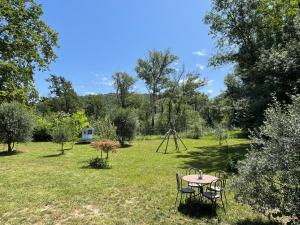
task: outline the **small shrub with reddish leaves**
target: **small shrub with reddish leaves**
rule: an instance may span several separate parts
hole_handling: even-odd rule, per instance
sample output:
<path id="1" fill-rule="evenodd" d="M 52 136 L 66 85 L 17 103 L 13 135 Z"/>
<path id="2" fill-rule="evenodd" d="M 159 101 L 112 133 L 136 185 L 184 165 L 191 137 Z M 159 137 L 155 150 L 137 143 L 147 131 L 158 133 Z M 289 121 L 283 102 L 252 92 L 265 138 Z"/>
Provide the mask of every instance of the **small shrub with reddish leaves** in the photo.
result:
<path id="1" fill-rule="evenodd" d="M 119 144 L 116 143 L 110 140 L 102 140 L 100 141 L 95 141 L 90 144 L 93 146 L 93 147 L 101 152 L 101 159 L 102 157 L 102 153 L 105 152 L 106 154 L 106 158 L 108 158 L 109 152 L 112 151 L 114 152 L 116 149 L 120 147 Z"/>

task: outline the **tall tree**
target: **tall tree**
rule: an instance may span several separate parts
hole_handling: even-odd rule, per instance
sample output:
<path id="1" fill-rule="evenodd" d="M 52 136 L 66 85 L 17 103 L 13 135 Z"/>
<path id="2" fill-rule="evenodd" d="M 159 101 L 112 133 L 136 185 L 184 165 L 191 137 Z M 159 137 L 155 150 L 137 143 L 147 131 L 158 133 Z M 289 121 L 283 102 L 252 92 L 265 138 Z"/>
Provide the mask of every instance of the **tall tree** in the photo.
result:
<path id="1" fill-rule="evenodd" d="M 0 0 L 0 91 L 0 101 L 11 101 L 16 100 L 20 102 L 28 103 L 31 96 L 36 92 L 34 88 L 34 80 L 33 76 L 36 69 L 42 70 L 47 69 L 49 64 L 55 60 L 56 56 L 53 48 L 58 46 L 57 43 L 57 33 L 47 26 L 40 18 L 43 14 L 41 5 L 36 4 L 34 0 Z"/>
<path id="2" fill-rule="evenodd" d="M 241 106 L 237 115 L 240 115 L 241 124 L 248 128 L 258 127 L 263 121 L 264 110 L 271 101 L 273 92 L 280 102 L 290 102 L 290 95 L 296 93 L 300 92 L 300 8 L 299 1 L 274 0 L 213 0 L 213 7 L 206 17 L 206 22 L 210 25 L 211 33 L 217 40 L 217 46 L 221 52 L 212 58 L 211 64 L 216 66 L 228 63 L 236 63 L 234 74 L 227 81 L 228 87 L 227 94 L 234 99 L 236 105 Z"/>
<path id="3" fill-rule="evenodd" d="M 51 75 L 46 81 L 50 83 L 49 88 L 51 96 L 52 94 L 51 103 L 52 107 L 54 111 L 63 111 L 63 112 L 72 114 L 76 112 L 79 107 L 79 100 L 77 95 L 75 91 L 72 86 L 71 82 L 66 80 L 64 77 L 60 76 Z"/>
<path id="4" fill-rule="evenodd" d="M 178 57 L 174 55 L 168 50 L 164 51 L 150 51 L 148 58 L 144 59 L 139 59 L 137 65 L 135 69 L 139 77 L 140 78 L 145 81 L 146 86 L 148 89 L 150 95 L 151 115 L 151 121 L 152 133 L 154 130 L 154 123 L 156 111 L 156 104 L 158 99 L 158 95 L 165 86 L 169 78 L 169 75 L 176 71 L 172 64 L 177 61 Z"/>
<path id="5" fill-rule="evenodd" d="M 126 108 L 128 105 L 128 99 L 130 95 L 130 92 L 133 88 L 134 82 L 135 84 L 135 79 L 131 77 L 131 76 L 124 72 L 118 72 L 113 75 L 114 84 L 116 91 L 118 102 L 119 104 L 122 108 Z"/>

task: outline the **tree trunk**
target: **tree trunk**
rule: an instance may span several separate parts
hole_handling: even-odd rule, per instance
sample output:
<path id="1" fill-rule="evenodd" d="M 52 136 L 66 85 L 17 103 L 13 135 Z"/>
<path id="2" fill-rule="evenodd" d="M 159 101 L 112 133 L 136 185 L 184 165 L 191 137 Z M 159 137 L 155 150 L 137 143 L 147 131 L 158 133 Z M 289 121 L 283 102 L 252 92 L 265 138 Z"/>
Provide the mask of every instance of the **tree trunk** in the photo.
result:
<path id="1" fill-rule="evenodd" d="M 8 143 L 8 152 L 12 152 L 13 150 L 13 146 L 14 148 L 13 143 Z"/>
<path id="2" fill-rule="evenodd" d="M 62 141 L 61 146 L 61 153 L 63 156 L 64 152 L 64 143 Z"/>

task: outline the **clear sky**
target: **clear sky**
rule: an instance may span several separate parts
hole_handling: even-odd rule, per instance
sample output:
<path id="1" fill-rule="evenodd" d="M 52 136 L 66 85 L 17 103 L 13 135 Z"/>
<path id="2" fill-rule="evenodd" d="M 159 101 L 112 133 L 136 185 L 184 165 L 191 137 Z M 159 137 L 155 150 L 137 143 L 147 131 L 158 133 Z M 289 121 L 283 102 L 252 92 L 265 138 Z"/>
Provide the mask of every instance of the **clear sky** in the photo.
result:
<path id="1" fill-rule="evenodd" d="M 44 96 L 48 95 L 48 85 L 45 79 L 51 74 L 61 75 L 72 81 L 74 87 L 79 95 L 83 95 L 95 93 L 106 93 L 113 92 L 111 76 L 118 71 L 124 71 L 136 77 L 134 70 L 138 58 L 145 58 L 149 50 L 162 50 L 170 48 L 172 52 L 180 58 L 179 64 L 184 63 L 186 70 L 193 72 L 200 72 L 203 77 L 210 81 L 208 85 L 200 90 L 214 96 L 224 89 L 224 76 L 230 71 L 230 66 L 216 69 L 208 68 L 208 58 L 216 51 L 214 47 L 214 41 L 208 34 L 210 29 L 203 22 L 204 15 L 210 10 L 210 0 L 84 0 L 38 0 L 42 5 L 44 13 L 43 20 L 51 27 L 59 33 L 59 42 L 60 48 L 56 50 L 58 58 L 55 63 L 51 64 L 49 71 L 37 72 L 35 76 L 36 85 L 40 94 Z M 136 85 L 136 92 L 146 92 L 143 82 L 139 81 Z"/>

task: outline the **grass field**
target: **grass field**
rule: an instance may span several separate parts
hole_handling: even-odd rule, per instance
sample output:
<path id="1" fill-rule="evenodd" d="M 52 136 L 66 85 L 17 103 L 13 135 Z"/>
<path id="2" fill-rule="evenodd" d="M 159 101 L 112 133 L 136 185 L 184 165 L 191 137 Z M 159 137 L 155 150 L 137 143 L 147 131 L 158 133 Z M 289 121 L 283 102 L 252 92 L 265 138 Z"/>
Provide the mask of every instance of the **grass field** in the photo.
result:
<path id="1" fill-rule="evenodd" d="M 8 155 L 4 152 L 0 152 L 0 224 L 134 224 L 235 224 L 239 225 L 246 224 L 268 224 L 263 216 L 252 212 L 249 207 L 237 204 L 233 198 L 233 194 L 229 192 L 226 215 L 221 208 L 217 209 L 217 215 L 211 217 L 208 208 L 200 208 L 190 211 L 183 205 L 178 209 L 174 207 L 176 191 L 175 173 L 189 167 L 195 167 L 203 169 L 205 173 L 213 173 L 219 169 L 225 169 L 226 164 L 225 159 L 226 149 L 218 146 L 218 142 L 212 137 L 208 136 L 198 140 L 184 139 L 189 149 L 188 153 L 184 151 L 177 153 L 171 150 L 169 154 L 154 153 L 161 140 L 142 140 L 133 142 L 131 147 L 121 149 L 110 155 L 112 169 L 98 170 L 87 168 L 87 160 L 100 154 L 88 145 L 75 145 L 72 150 L 66 150 L 65 155 L 61 156 L 59 150 L 60 146 L 50 143 L 31 143 L 18 145 L 18 154 Z M 248 140 L 236 137 L 229 140 L 229 151 L 244 154 L 248 144 Z M 170 149 L 175 148 L 172 144 Z"/>

